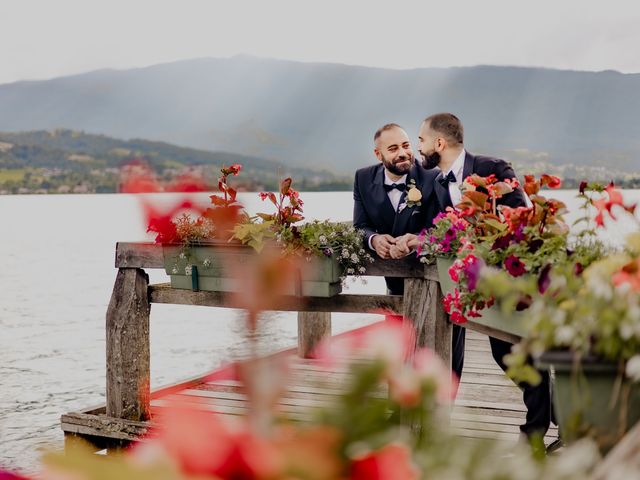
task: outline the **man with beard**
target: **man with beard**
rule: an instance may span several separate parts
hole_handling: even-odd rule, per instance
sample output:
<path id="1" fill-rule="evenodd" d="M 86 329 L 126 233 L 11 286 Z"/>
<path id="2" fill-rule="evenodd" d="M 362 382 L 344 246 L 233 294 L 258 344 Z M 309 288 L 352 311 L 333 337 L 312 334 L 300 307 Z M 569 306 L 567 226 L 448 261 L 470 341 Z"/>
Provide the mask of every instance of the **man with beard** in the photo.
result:
<path id="1" fill-rule="evenodd" d="M 353 226 L 365 232 L 365 247 L 376 252 L 380 258 L 390 258 L 390 250 L 399 236 L 408 233 L 417 233 L 427 226 L 431 226 L 437 209 L 437 202 L 433 194 L 434 180 L 438 172 L 423 169 L 415 159 L 407 134 L 399 125 L 392 123 L 383 126 L 374 133 L 374 152 L 380 163 L 360 169 L 355 173 Z M 403 293 L 403 278 L 385 278 L 390 293 L 398 295 Z"/>
<path id="2" fill-rule="evenodd" d="M 441 211 L 458 204 L 463 196 L 459 187 L 465 178 L 473 174 L 485 177 L 494 173 L 499 181 L 516 178 L 511 166 L 503 160 L 490 157 L 474 155 L 466 151 L 463 144 L 463 127 L 460 121 L 455 115 L 448 113 L 441 113 L 430 116 L 423 121 L 419 134 L 419 151 L 423 158 L 422 166 L 426 169 L 438 171 L 435 167 L 439 167 L 439 172 L 435 179 L 434 190 Z M 542 382 L 535 387 L 525 383 L 518 385 L 523 391 L 523 399 L 527 408 L 526 423 L 520 426 L 521 431 L 529 437 L 535 434 L 544 435 L 549 427 L 552 415 L 549 374 L 545 371 L 540 371 Z M 452 355 L 453 370 L 460 376 L 464 359 L 465 329 L 455 324 L 453 328 Z M 390 254 L 394 259 L 404 256 L 417 247 L 418 241 L 416 236 L 410 234 L 397 239 Z M 502 358 L 511 351 L 512 344 L 489 336 L 493 358 L 503 370 L 508 370 Z M 526 197 L 522 189 L 518 188 L 500 199 L 498 203 L 512 207 L 527 206 Z"/>

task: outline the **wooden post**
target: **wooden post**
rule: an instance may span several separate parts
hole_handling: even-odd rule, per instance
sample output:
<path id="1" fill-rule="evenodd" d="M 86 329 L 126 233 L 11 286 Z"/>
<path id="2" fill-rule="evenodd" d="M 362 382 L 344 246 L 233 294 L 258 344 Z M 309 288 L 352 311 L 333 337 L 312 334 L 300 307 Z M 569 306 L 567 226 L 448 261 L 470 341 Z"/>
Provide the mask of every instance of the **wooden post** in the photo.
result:
<path id="1" fill-rule="evenodd" d="M 119 268 L 106 317 L 106 361 L 107 365 L 106 386 L 106 415 L 129 420 L 143 421 L 150 419 L 150 359 L 149 326 L 150 304 L 148 296 L 148 277 L 144 270 L 133 268 Z"/>
<path id="2" fill-rule="evenodd" d="M 446 365 L 451 365 L 451 345 L 452 327 L 445 314 L 442 305 L 442 296 L 438 281 L 416 278 L 405 278 L 404 285 L 403 316 L 413 322 L 416 332 L 416 348 L 427 347 L 431 349 L 442 358 Z"/>
<path id="3" fill-rule="evenodd" d="M 311 358 L 314 350 L 320 341 L 326 337 L 331 335 L 331 312 L 298 312 L 298 355 L 303 358 Z"/>

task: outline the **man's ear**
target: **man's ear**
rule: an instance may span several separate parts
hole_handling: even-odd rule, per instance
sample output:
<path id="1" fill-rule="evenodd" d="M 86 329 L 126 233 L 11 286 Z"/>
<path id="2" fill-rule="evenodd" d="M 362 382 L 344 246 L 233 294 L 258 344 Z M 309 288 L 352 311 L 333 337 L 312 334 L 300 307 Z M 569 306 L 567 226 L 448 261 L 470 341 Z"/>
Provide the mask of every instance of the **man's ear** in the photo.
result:
<path id="1" fill-rule="evenodd" d="M 438 137 L 436 140 L 436 151 L 439 153 L 443 151 L 447 145 L 447 143 L 445 139 L 441 137 Z"/>
<path id="2" fill-rule="evenodd" d="M 377 148 L 374 148 L 374 153 L 378 160 L 382 161 L 382 156 L 380 152 Z"/>

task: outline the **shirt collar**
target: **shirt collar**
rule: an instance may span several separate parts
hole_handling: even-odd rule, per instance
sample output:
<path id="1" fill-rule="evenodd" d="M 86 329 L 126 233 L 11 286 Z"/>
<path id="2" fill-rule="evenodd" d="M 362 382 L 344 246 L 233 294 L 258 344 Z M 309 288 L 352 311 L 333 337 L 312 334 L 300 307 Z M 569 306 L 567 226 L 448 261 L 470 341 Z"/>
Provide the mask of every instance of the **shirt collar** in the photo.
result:
<path id="1" fill-rule="evenodd" d="M 394 181 L 389 178 L 386 169 L 384 171 L 384 184 L 388 185 L 405 183 L 406 185 L 407 174 L 405 174 L 400 178 L 399 179 Z"/>
<path id="2" fill-rule="evenodd" d="M 462 176 L 464 165 L 464 161 L 466 154 L 465 148 L 461 152 L 452 165 L 450 170 L 446 172 L 443 172 L 443 176 L 447 176 L 449 172 L 453 172 L 455 176 L 457 181 L 460 182 Z"/>

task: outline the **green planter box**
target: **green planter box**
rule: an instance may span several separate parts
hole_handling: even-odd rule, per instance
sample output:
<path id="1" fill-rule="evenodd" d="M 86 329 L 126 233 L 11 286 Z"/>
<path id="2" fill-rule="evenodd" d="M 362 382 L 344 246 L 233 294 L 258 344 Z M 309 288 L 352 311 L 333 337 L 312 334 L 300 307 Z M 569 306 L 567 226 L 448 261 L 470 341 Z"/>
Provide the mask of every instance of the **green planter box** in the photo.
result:
<path id="1" fill-rule="evenodd" d="M 508 315 L 504 314 L 496 305 L 481 311 L 481 317 L 471 319 L 474 323 L 484 325 L 501 331 L 521 337 L 525 337 L 527 333 L 527 329 L 525 319 L 525 315 L 521 312 L 513 312 Z M 455 261 L 452 258 L 438 257 L 436 261 L 441 289 L 443 294 L 453 293 L 456 285 L 450 277 L 448 271 Z"/>
<path id="2" fill-rule="evenodd" d="M 610 363 L 600 362 L 593 358 L 582 360 L 576 372 L 573 355 L 567 351 L 550 351 L 543 354 L 538 361 L 538 365 L 543 368 L 552 367 L 555 372 L 553 399 L 557 420 L 563 440 L 570 443 L 584 436 L 590 436 L 596 440 L 602 452 L 605 453 L 613 447 L 632 426 L 640 420 L 640 385 L 632 383 L 625 379 L 621 382 L 617 366 Z"/>
<path id="3" fill-rule="evenodd" d="M 186 250 L 180 245 L 164 245 L 163 249 L 165 272 L 170 275 L 172 288 L 208 291 L 234 292 L 242 290 L 242 279 L 235 276 L 233 266 L 240 266 L 255 261 L 259 254 L 251 247 L 239 244 L 219 243 L 209 243 L 190 247 Z M 328 297 L 339 294 L 342 289 L 340 277 L 343 271 L 335 257 L 312 257 L 309 262 L 305 262 L 304 267 L 300 272 L 300 280 L 299 284 L 292 283 L 285 293 L 291 295 Z"/>

